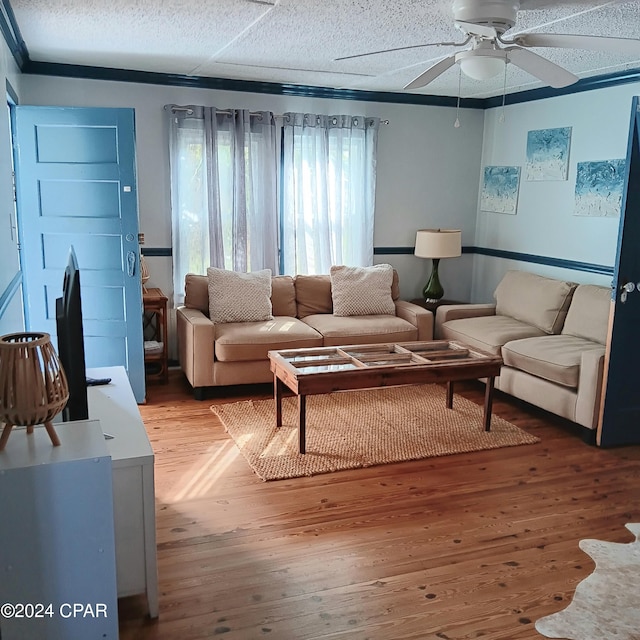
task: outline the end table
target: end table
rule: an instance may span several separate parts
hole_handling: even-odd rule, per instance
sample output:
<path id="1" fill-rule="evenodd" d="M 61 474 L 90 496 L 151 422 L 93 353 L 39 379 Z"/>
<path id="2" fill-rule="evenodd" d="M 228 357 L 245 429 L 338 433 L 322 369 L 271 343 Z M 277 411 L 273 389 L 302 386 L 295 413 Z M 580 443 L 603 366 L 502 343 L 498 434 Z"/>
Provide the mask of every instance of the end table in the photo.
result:
<path id="1" fill-rule="evenodd" d="M 435 314 L 438 307 L 442 305 L 463 304 L 461 301 L 446 299 L 442 299 L 432 302 L 426 302 L 423 298 L 419 298 L 410 300 L 411 303 L 419 306 L 423 308 L 431 311 Z"/>
<path id="2" fill-rule="evenodd" d="M 168 297 L 158 288 L 149 288 L 143 291 L 143 332 L 145 340 L 152 340 L 161 343 L 161 348 L 149 350 L 145 349 L 144 359 L 147 378 L 160 380 L 164 383 L 168 382 L 168 354 L 167 307 Z"/>

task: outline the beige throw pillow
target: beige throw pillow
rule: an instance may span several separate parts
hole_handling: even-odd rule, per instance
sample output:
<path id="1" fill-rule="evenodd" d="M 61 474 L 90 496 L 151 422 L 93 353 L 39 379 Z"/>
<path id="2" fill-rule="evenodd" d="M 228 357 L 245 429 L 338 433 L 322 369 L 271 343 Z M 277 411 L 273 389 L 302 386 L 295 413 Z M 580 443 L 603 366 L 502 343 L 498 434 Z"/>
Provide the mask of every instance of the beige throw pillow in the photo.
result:
<path id="1" fill-rule="evenodd" d="M 332 266 L 330 270 L 333 312 L 337 316 L 378 315 L 395 315 L 395 305 L 393 301 L 391 291 L 393 280 L 393 268 L 387 263 L 367 267 Z"/>
<path id="2" fill-rule="evenodd" d="M 271 270 L 267 269 L 248 273 L 235 272 L 211 267 L 207 269 L 210 319 L 215 324 L 235 322 L 253 322 L 273 319 L 271 299 Z"/>

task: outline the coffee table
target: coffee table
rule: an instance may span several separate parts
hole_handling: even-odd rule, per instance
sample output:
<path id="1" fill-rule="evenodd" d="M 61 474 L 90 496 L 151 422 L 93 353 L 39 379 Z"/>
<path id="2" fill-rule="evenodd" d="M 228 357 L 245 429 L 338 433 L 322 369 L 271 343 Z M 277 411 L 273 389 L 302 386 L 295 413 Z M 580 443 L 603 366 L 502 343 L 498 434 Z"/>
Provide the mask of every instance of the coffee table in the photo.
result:
<path id="1" fill-rule="evenodd" d="M 355 345 L 268 351 L 270 366 L 274 374 L 274 393 L 276 412 L 276 427 L 282 427 L 282 400 L 285 387 L 298 396 L 299 432 L 299 450 L 303 455 L 306 451 L 306 396 L 358 389 L 440 382 L 447 382 L 446 407 L 452 409 L 454 382 L 478 378 L 486 378 L 483 425 L 486 431 L 490 430 L 493 391 L 495 376 L 499 374 L 502 363 L 501 357 L 484 352 L 455 341 L 434 341 Z"/>

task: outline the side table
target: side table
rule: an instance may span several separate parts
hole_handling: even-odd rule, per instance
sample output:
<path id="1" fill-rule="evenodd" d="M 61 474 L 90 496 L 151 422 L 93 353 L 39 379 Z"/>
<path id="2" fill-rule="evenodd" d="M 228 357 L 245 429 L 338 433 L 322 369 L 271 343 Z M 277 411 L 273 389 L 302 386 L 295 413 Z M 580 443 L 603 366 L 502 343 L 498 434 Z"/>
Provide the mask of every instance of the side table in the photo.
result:
<path id="1" fill-rule="evenodd" d="M 143 291 L 143 333 L 146 341 L 156 341 L 162 345 L 156 349 L 145 349 L 144 358 L 147 379 L 156 379 L 165 383 L 168 382 L 167 307 L 168 297 L 158 288 L 149 288 Z"/>
<path id="2" fill-rule="evenodd" d="M 423 298 L 419 298 L 410 300 L 411 303 L 419 306 L 423 308 L 431 311 L 435 314 L 437 308 L 442 305 L 465 304 L 460 301 L 447 299 L 442 299 L 432 302 L 426 302 Z"/>

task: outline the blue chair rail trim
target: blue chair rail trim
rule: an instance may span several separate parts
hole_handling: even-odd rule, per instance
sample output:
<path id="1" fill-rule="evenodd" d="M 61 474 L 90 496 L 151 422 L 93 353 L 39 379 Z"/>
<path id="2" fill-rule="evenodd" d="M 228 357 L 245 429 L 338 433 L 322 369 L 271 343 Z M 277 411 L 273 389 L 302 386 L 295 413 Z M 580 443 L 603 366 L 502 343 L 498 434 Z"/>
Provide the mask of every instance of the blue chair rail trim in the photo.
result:
<path id="1" fill-rule="evenodd" d="M 613 276 L 614 266 L 609 266 L 545 256 L 474 246 L 462 246 L 462 254 L 477 254 L 523 262 L 527 262 L 577 271 L 587 272 Z M 395 246 L 393 247 L 374 247 L 375 256 L 390 255 L 414 255 L 414 246 Z M 172 257 L 172 247 L 142 247 L 141 252 L 146 257 Z"/>
<path id="2" fill-rule="evenodd" d="M 614 270 L 614 266 L 609 266 L 538 255 L 489 248 L 470 246 L 462 246 L 462 254 L 475 254 L 513 260 L 523 262 L 527 262 L 577 271 L 587 272 L 613 276 Z M 374 255 L 412 255 L 414 252 L 414 247 L 376 247 L 374 250 Z"/>
<path id="3" fill-rule="evenodd" d="M 414 254 L 414 247 L 374 247 L 374 255 L 405 255 Z M 470 246 L 462 246 L 462 254 L 469 253 L 474 253 L 474 247 Z"/>
<path id="4" fill-rule="evenodd" d="M 6 311 L 12 299 L 19 289 L 22 283 L 22 272 L 18 271 L 9 284 L 0 296 L 0 317 L 2 317 Z"/>
<path id="5" fill-rule="evenodd" d="M 172 257 L 172 247 L 161 247 L 157 248 L 149 247 L 141 247 L 141 253 L 146 257 Z"/>

